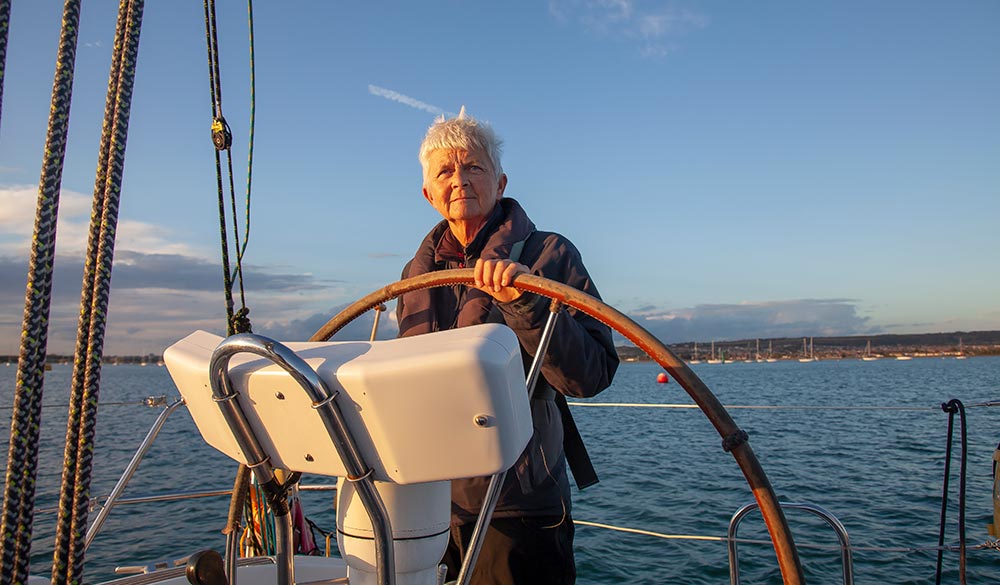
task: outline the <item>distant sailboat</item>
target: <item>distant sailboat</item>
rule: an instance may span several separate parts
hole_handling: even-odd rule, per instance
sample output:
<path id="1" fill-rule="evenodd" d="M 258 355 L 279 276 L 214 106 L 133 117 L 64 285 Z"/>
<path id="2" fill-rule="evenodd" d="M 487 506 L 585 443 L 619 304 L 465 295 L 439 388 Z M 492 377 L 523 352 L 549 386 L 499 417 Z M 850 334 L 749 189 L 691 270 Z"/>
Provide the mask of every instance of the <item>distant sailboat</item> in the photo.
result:
<path id="1" fill-rule="evenodd" d="M 864 361 L 873 361 L 879 359 L 876 357 L 871 355 L 871 344 L 870 340 L 868 340 L 865 353 L 861 359 Z"/>
<path id="2" fill-rule="evenodd" d="M 707 363 L 712 364 L 716 364 L 723 363 L 721 359 L 716 358 L 714 340 L 711 343 L 711 356 Z"/>
<path id="3" fill-rule="evenodd" d="M 772 342 L 773 341 L 769 340 L 768 349 L 768 356 L 766 360 L 766 362 L 771 363 L 776 362 L 777 360 L 778 359 L 773 357 L 773 351 Z"/>
<path id="4" fill-rule="evenodd" d="M 815 361 L 812 350 L 812 339 L 811 337 L 807 350 L 806 339 L 807 338 L 803 338 L 803 357 L 798 360 L 800 362 L 811 362 Z"/>
<path id="5" fill-rule="evenodd" d="M 959 341 L 959 348 L 958 353 L 955 358 L 955 359 L 959 360 L 963 360 L 967 358 L 964 354 L 964 352 L 962 338 L 960 338 Z"/>
<path id="6" fill-rule="evenodd" d="M 701 362 L 702 361 L 698 359 L 698 345 L 696 341 L 694 344 L 694 350 L 693 359 L 689 360 L 688 364 L 700 364 Z"/>

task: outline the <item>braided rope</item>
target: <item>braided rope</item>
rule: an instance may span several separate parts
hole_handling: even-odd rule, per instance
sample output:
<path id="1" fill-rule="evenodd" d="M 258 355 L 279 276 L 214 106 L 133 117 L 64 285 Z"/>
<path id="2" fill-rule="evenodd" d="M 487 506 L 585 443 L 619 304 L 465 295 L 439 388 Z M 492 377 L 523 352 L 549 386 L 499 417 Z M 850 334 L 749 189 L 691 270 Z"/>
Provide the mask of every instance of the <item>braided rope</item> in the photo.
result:
<path id="1" fill-rule="evenodd" d="M 225 297 L 228 335 L 252 332 L 252 327 L 248 316 L 243 281 L 242 260 L 249 240 L 250 226 L 250 209 L 255 117 L 255 78 L 253 10 L 252 0 L 248 0 L 248 18 L 250 61 L 250 110 L 245 213 L 245 236 L 241 247 L 236 204 L 231 143 L 221 145 L 213 139 L 216 144 L 215 157 L 220 228 L 221 254 L 224 276 L 224 293 Z M 218 49 L 215 0 L 204 0 L 207 53 L 209 69 L 210 92 L 213 112 L 213 122 L 218 122 L 229 132 L 222 111 L 222 93 Z M 226 557 L 227 571 L 232 572 L 236 551 L 239 547 L 239 532 L 246 505 L 251 476 L 249 468 L 240 464 L 236 475 L 225 532 L 227 536 Z M 230 271 L 228 240 L 221 161 L 221 149 L 226 151 L 236 257 L 236 271 Z M 235 312 L 232 288 L 234 279 L 239 282 L 241 309 Z"/>
<path id="2" fill-rule="evenodd" d="M 95 274 L 96 249 L 100 236 L 100 218 L 104 212 L 105 197 L 101 197 L 107 177 L 107 162 L 111 139 L 111 127 L 115 106 L 114 95 L 120 73 L 120 61 L 124 43 L 125 20 L 126 14 L 120 6 L 116 28 L 110 76 L 99 153 L 87 253 L 85 261 L 75 355 L 69 402 L 61 487 L 58 509 L 60 513 L 57 521 L 53 565 L 53 574 L 63 574 L 66 569 L 66 559 L 70 546 L 72 514 L 65 514 L 64 510 L 72 510 L 77 463 L 77 450 L 79 439 L 79 421 L 82 417 L 83 393 L 85 382 L 87 357 L 85 344 L 90 330 L 92 291 Z"/>
<path id="3" fill-rule="evenodd" d="M 253 5 L 252 0 L 248 0 L 249 57 L 250 93 L 249 97 L 250 101 L 247 170 L 245 215 L 245 230 L 243 244 L 237 256 L 237 262 L 241 261 L 249 241 L 250 229 L 250 206 L 255 128 L 255 63 Z"/>
<path id="4" fill-rule="evenodd" d="M 144 0 L 121 0 L 113 60 L 110 70 L 100 157 L 95 188 L 87 260 L 81 295 L 81 314 L 74 365 L 73 387 L 67 438 L 52 577 L 53 584 L 82 582 L 83 573 L 93 449 L 103 349 L 123 167 Z"/>
<path id="5" fill-rule="evenodd" d="M 241 244 L 238 226 L 235 190 L 233 183 L 234 177 L 232 167 L 232 153 L 231 148 L 227 148 L 229 163 L 230 190 L 233 219 L 234 238 L 236 250 L 236 268 L 234 278 L 238 281 L 240 292 L 241 308 L 237 313 L 234 328 L 237 333 L 248 333 L 252 330 L 248 316 L 249 310 L 246 305 L 242 265 L 242 260 L 249 242 L 250 224 L 252 173 L 255 118 L 255 63 L 253 13 L 252 0 L 247 1 L 248 6 L 250 97 L 249 133 L 248 144 L 246 194 L 244 209 L 245 213 L 244 225 L 245 229 L 244 238 Z"/>
<path id="6" fill-rule="evenodd" d="M 235 333 L 233 316 L 234 312 L 234 303 L 232 295 L 232 282 L 229 261 L 224 190 L 220 149 L 216 148 L 215 153 L 215 160 L 217 184 L 218 204 L 220 223 L 220 236 L 222 244 L 221 257 L 223 267 L 224 289 L 227 323 L 227 336 Z M 217 38 L 214 0 L 204 0 L 204 5 L 210 88 L 210 96 L 212 104 L 213 120 L 223 120 L 221 105 L 222 100 L 219 65 L 217 57 Z"/>
<path id="7" fill-rule="evenodd" d="M 10 12 L 10 0 L 0 0 L 0 112 L 2 112 L 3 83 L 6 58 L 6 52 L 8 36 Z"/>
<path id="8" fill-rule="evenodd" d="M 40 181 L 37 209 L 26 291 L 25 306 L 6 479 L 1 529 L 4 539 L 0 584 L 27 582 L 32 530 L 41 400 L 46 352 L 58 205 L 66 143 L 80 15 L 80 0 L 65 0 L 44 157 Z"/>

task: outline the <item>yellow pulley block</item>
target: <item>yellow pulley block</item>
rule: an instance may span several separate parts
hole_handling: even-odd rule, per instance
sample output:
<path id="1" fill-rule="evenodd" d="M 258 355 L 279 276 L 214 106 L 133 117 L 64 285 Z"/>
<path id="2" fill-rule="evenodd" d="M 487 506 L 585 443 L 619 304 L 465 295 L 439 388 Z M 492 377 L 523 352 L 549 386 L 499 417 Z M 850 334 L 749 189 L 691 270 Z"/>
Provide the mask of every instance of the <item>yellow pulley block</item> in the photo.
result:
<path id="1" fill-rule="evenodd" d="M 218 151 L 226 150 L 232 146 L 232 133 L 227 123 L 222 116 L 214 118 L 211 126 L 213 143 Z"/>

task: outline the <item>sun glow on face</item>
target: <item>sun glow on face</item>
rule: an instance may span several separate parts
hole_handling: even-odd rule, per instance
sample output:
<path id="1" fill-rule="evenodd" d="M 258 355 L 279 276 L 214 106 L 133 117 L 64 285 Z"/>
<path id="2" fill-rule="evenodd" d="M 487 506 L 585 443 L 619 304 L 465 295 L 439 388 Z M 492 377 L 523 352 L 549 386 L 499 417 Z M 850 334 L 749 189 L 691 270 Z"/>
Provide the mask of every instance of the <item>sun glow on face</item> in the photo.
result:
<path id="1" fill-rule="evenodd" d="M 506 175 L 501 175 L 498 179 L 489 157 L 484 152 L 456 149 L 442 149 L 430 152 L 423 190 L 424 197 L 450 224 L 455 235 L 465 243 L 471 240 L 502 195 L 506 184 Z"/>

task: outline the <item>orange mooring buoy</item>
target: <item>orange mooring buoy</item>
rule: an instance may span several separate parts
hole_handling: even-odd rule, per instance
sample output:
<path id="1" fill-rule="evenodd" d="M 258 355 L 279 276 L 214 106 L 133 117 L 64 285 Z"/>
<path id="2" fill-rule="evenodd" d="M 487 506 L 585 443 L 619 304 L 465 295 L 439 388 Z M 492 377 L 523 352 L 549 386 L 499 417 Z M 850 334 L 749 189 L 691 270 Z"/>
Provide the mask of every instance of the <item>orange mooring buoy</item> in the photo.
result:
<path id="1" fill-rule="evenodd" d="M 660 383 L 667 383 L 669 382 L 669 378 L 666 373 L 660 372 L 657 376 L 657 382 Z"/>

